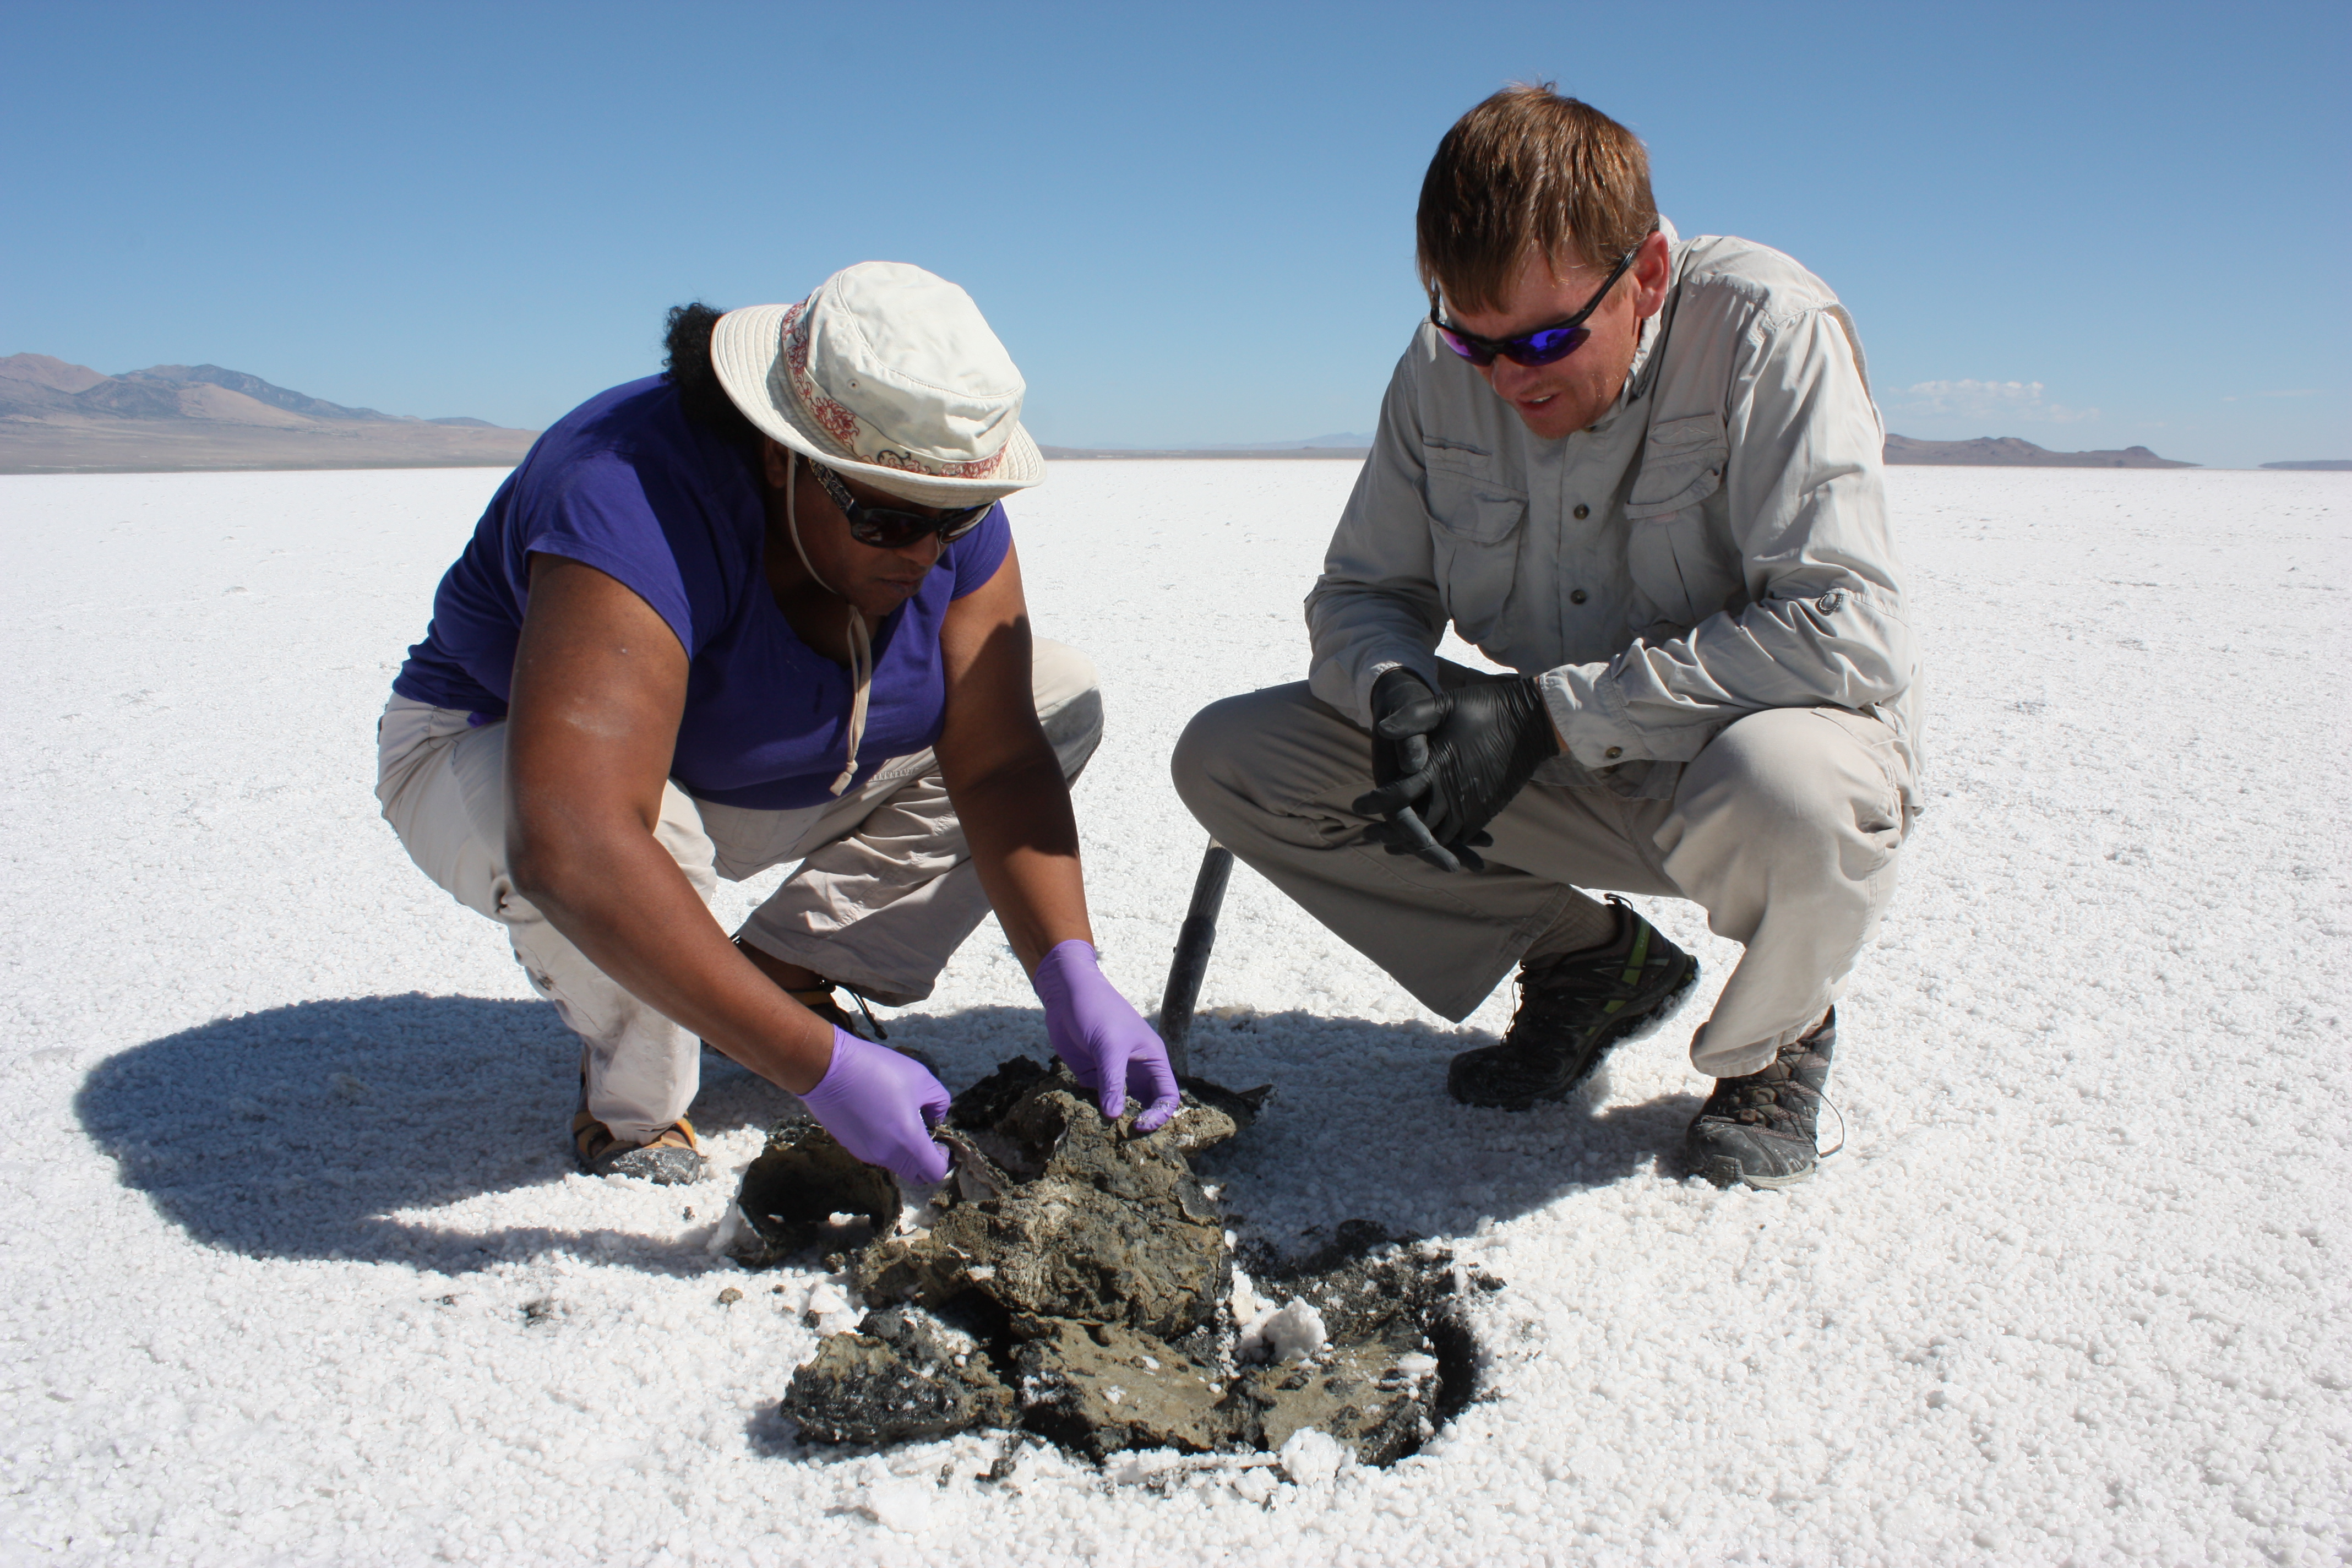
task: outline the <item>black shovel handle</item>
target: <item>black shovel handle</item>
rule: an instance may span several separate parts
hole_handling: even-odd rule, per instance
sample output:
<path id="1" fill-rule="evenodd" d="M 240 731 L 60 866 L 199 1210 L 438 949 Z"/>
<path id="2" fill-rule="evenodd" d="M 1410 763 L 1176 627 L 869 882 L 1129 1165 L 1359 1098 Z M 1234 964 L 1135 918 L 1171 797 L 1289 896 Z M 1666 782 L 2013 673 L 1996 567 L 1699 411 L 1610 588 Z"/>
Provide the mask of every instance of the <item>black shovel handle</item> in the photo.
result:
<path id="1" fill-rule="evenodd" d="M 1234 862 L 1233 853 L 1212 838 L 1204 853 L 1186 916 L 1181 927 L 1160 1014 L 1159 1032 L 1166 1047 L 1171 1066 L 1180 1077 L 1189 1073 L 1187 1042 L 1198 997 L 1215 938 L 1217 920 L 1227 889 Z"/>

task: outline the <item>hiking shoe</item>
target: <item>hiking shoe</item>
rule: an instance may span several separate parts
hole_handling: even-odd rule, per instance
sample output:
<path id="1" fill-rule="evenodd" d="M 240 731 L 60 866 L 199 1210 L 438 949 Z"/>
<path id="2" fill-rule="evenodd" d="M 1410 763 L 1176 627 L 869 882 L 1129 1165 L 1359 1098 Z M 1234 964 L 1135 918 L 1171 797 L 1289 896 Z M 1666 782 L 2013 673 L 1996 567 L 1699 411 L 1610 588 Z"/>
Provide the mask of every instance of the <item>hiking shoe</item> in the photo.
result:
<path id="1" fill-rule="evenodd" d="M 622 1144 L 601 1121 L 583 1109 L 572 1120 L 572 1134 L 580 1169 L 587 1174 L 638 1177 L 658 1184 L 687 1184 L 701 1180 L 709 1170 L 690 1123 L 682 1117 L 645 1144 Z"/>
<path id="2" fill-rule="evenodd" d="M 1517 981 L 1521 999 L 1502 1041 L 1459 1054 L 1451 1062 L 1446 1084 L 1451 1096 L 1465 1105 L 1527 1110 L 1538 1101 L 1561 1100 L 1590 1074 L 1615 1044 L 1665 1019 L 1696 980 L 1699 965 L 1620 899 L 1611 897 L 1617 910 L 1617 932 L 1606 945 L 1521 965 Z"/>
<path id="3" fill-rule="evenodd" d="M 1722 1188 L 1741 1181 L 1753 1187 L 1776 1189 L 1807 1178 L 1818 1165 L 1817 1121 L 1835 1048 L 1834 1008 L 1810 1033 L 1779 1049 L 1773 1061 L 1753 1074 L 1717 1080 L 1713 1092 L 1686 1131 L 1685 1147 L 1689 1168 Z"/>

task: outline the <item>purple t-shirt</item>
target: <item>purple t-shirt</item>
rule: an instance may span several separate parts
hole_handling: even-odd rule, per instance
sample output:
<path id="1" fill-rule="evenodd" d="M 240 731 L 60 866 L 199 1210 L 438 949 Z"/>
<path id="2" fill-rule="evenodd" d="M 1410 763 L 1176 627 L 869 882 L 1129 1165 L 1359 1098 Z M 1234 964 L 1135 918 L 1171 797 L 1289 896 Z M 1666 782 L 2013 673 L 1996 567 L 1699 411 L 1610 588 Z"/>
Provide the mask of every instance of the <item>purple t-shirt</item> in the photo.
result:
<path id="1" fill-rule="evenodd" d="M 494 496 L 467 548 L 439 584 L 425 639 L 413 647 L 393 689 L 411 700 L 502 719 L 527 596 L 529 555 L 536 551 L 578 561 L 601 570 L 637 593 L 673 629 L 691 661 L 671 776 L 692 795 L 727 805 L 772 811 L 824 803 L 845 758 L 850 672 L 803 644 L 774 601 L 764 574 L 765 513 L 751 456 L 685 416 L 673 385 L 656 376 L 603 392 L 549 428 Z M 939 631 L 950 604 L 992 579 L 1010 548 L 1010 528 L 1001 506 L 946 551 L 914 596 L 873 629 L 875 668 L 856 779 L 861 784 L 889 759 L 930 746 L 940 731 L 945 686 Z"/>

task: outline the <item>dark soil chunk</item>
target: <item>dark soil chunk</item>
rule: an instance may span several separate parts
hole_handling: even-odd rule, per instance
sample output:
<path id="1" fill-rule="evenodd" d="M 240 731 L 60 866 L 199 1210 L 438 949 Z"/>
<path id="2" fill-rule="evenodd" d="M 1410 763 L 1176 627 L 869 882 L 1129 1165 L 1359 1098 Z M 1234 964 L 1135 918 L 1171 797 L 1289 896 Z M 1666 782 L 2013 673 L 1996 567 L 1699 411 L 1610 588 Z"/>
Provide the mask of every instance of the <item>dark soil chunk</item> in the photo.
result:
<path id="1" fill-rule="evenodd" d="M 1110 1123 L 1060 1079 L 1038 1073 L 992 1128 L 973 1129 L 973 1143 L 989 1131 L 1037 1176 L 1023 1183 L 999 1171 L 971 1187 L 956 1184 L 954 1196 L 926 1234 L 893 1237 L 867 1249 L 856 1267 L 856 1282 L 869 1301 L 935 1302 L 968 1285 L 988 1295 L 1011 1312 L 1120 1324 L 1163 1337 L 1184 1335 L 1212 1319 L 1231 1285 L 1219 1215 L 1193 1175 L 1171 1129 L 1136 1138 L 1129 1122 Z"/>
<path id="2" fill-rule="evenodd" d="M 1334 1342 L 1379 1339 L 1400 1351 L 1420 1350 L 1429 1323 L 1447 1309 L 1454 1296 L 1451 1252 L 1418 1247 L 1412 1237 L 1393 1236 L 1365 1221 L 1348 1221 L 1334 1242 L 1292 1263 L 1272 1265 L 1255 1275 L 1260 1294 L 1277 1293 L 1307 1300 L 1317 1307 Z"/>
<path id="3" fill-rule="evenodd" d="M 995 1374 L 983 1347 L 973 1336 L 914 1308 L 870 1313 L 855 1332 L 827 1335 L 814 1360 L 796 1370 L 782 1404 L 783 1413 L 797 1421 L 804 1436 L 823 1442 L 853 1442 L 870 1445 L 931 1438 L 981 1426 L 1010 1426 L 1016 1415 L 1013 1394 Z"/>
<path id="4" fill-rule="evenodd" d="M 960 1095 L 940 1136 L 954 1153 L 955 1173 L 932 1200 L 929 1228 L 895 1235 L 897 1188 L 883 1173 L 889 1202 L 843 1175 L 846 1154 L 823 1134 L 781 1128 L 746 1178 L 745 1210 L 772 1248 L 782 1248 L 837 1212 L 868 1216 L 878 1237 L 848 1262 L 869 1312 L 855 1333 L 831 1335 L 793 1375 L 782 1408 L 811 1441 L 876 1444 L 931 1438 L 978 1426 L 1020 1426 L 1096 1460 L 1126 1449 L 1167 1447 L 1184 1452 L 1275 1449 L 1306 1426 L 1322 1430 L 1377 1466 L 1414 1452 L 1473 1393 L 1477 1351 L 1456 1303 L 1463 1275 L 1450 1255 L 1360 1220 L 1344 1223 L 1330 1242 L 1291 1262 L 1263 1253 L 1250 1258 L 1259 1297 L 1313 1304 L 1330 1342 L 1291 1363 L 1236 1366 L 1237 1327 L 1224 1308 L 1234 1286 L 1222 1216 L 1189 1162 L 1246 1126 L 1265 1097 L 1186 1081 L 1183 1108 L 1166 1128 L 1138 1136 L 1130 1114 L 1110 1122 L 1065 1068 L 1018 1058 Z"/>
<path id="5" fill-rule="evenodd" d="M 793 1254 L 812 1247 L 829 1250 L 890 1234 L 903 1210 L 898 1186 L 888 1172 L 861 1163 L 818 1123 L 803 1118 L 785 1121 L 772 1130 L 766 1147 L 746 1170 L 738 1204 L 757 1234 L 757 1245 L 738 1248 L 735 1256 L 749 1268 L 768 1268 Z M 837 1213 L 864 1220 L 865 1230 L 834 1224 Z"/>
<path id="6" fill-rule="evenodd" d="M 1054 1321 L 1045 1333 L 1021 1345 L 1016 1362 L 1024 1425 L 1030 1430 L 1097 1460 L 1120 1450 L 1168 1447 L 1185 1452 L 1204 1452 L 1230 1445 L 1234 1411 L 1224 1404 L 1225 1381 L 1213 1364 L 1184 1355 L 1159 1339 L 1112 1325 Z"/>
<path id="7" fill-rule="evenodd" d="M 1239 1429 L 1253 1447 L 1277 1449 L 1302 1427 L 1316 1427 L 1355 1450 L 1360 1462 L 1381 1467 L 1417 1450 L 1436 1429 L 1440 1363 L 1429 1355 L 1402 1357 L 1388 1345 L 1377 1342 L 1351 1346 L 1306 1366 L 1279 1365 L 1249 1369 L 1241 1379 L 1236 1398 Z"/>
<path id="8" fill-rule="evenodd" d="M 954 1098 L 948 1119 L 949 1126 L 967 1131 L 992 1130 L 1025 1092 L 1041 1080 L 1055 1076 L 1055 1068 L 1022 1056 L 1006 1062 Z"/>

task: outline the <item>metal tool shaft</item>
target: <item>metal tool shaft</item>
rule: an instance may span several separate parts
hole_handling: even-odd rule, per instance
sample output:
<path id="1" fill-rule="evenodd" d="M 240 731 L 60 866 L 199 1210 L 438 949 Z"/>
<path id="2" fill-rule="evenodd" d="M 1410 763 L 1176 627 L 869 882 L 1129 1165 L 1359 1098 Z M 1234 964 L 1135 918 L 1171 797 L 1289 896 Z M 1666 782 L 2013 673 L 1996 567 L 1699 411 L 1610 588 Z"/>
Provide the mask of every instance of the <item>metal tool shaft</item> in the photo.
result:
<path id="1" fill-rule="evenodd" d="M 1179 1076 L 1190 1074 L 1187 1045 L 1195 1006 L 1215 938 L 1217 920 L 1227 889 L 1234 862 L 1233 853 L 1212 838 L 1203 855 L 1186 916 L 1179 933 L 1160 1014 L 1159 1032 L 1166 1046 L 1171 1063 Z"/>

